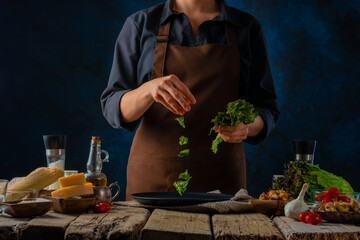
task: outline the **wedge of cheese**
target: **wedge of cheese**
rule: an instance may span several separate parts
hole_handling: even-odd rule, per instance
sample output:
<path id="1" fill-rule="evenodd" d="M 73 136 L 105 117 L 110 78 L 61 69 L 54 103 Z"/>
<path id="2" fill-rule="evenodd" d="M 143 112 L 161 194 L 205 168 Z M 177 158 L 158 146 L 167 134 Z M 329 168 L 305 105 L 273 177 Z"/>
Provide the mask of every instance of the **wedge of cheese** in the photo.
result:
<path id="1" fill-rule="evenodd" d="M 75 185 L 67 187 L 62 188 L 51 193 L 52 197 L 63 198 L 69 198 L 77 196 L 80 196 L 89 195 L 93 194 L 93 187 L 92 183 L 87 183 L 89 182 L 78 185 Z"/>
<path id="2" fill-rule="evenodd" d="M 71 175 L 66 177 L 62 177 L 58 179 L 58 180 L 60 184 L 61 188 L 67 187 L 75 185 L 80 185 L 86 182 L 85 178 L 84 173 L 78 173 L 80 174 Z"/>

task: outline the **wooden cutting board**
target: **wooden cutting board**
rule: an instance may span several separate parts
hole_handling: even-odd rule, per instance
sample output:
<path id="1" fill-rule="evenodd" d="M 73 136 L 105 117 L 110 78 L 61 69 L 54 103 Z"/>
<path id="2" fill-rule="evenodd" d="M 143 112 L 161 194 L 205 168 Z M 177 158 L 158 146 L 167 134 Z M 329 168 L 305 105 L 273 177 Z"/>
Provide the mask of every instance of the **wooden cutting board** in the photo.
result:
<path id="1" fill-rule="evenodd" d="M 272 215 L 277 216 L 283 216 L 284 214 L 284 206 L 286 205 L 287 201 L 281 200 L 251 200 L 251 204 L 255 211 L 270 216 Z"/>

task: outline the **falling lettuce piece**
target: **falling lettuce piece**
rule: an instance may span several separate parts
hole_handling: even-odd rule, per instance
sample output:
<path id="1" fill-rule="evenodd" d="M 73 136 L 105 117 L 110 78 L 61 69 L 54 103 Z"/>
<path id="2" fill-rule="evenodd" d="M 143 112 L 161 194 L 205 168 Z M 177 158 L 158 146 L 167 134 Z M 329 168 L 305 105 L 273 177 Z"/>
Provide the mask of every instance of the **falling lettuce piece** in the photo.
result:
<path id="1" fill-rule="evenodd" d="M 225 126 L 231 126 L 235 127 L 240 123 L 248 124 L 253 123 L 258 115 L 258 113 L 254 111 L 253 105 L 239 98 L 238 100 L 228 103 L 226 108 L 227 112 L 219 112 L 217 116 L 216 116 L 210 121 L 218 128 Z M 218 148 L 218 144 L 223 141 L 219 133 L 213 142 L 211 149 L 216 155 Z M 209 136 L 213 130 L 211 127 Z"/>
<path id="2" fill-rule="evenodd" d="M 180 157 L 187 157 L 189 154 L 190 149 L 185 149 L 181 151 L 178 155 Z"/>
<path id="3" fill-rule="evenodd" d="M 216 138 L 213 140 L 211 150 L 212 148 L 212 151 L 216 154 L 218 150 L 218 146 L 222 141 L 223 143 L 223 140 L 220 135 L 221 134 L 217 134 Z"/>
<path id="4" fill-rule="evenodd" d="M 179 174 L 179 179 L 184 179 L 182 180 L 188 181 L 192 178 L 191 177 L 188 172 L 188 168 L 185 172 Z"/>
<path id="5" fill-rule="evenodd" d="M 174 119 L 179 122 L 180 125 L 184 128 L 185 128 L 184 117 L 185 116 L 182 116 Z"/>
<path id="6" fill-rule="evenodd" d="M 183 136 L 182 135 L 179 139 L 179 143 L 180 145 L 184 145 L 188 144 L 188 138 Z"/>
<path id="7" fill-rule="evenodd" d="M 180 195 L 181 196 L 186 191 L 187 187 L 188 184 L 191 178 L 191 177 L 188 172 L 188 170 L 187 170 L 184 172 L 179 174 L 179 179 L 183 179 L 185 181 L 175 181 L 174 184 L 173 184 L 177 191 Z"/>

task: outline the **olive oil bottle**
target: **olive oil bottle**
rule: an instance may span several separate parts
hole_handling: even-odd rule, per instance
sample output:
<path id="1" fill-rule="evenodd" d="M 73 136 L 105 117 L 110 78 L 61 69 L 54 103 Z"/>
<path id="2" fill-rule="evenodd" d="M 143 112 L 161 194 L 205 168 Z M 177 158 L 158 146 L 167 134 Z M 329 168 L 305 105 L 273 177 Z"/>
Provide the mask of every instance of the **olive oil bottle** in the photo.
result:
<path id="1" fill-rule="evenodd" d="M 107 178 L 105 174 L 101 172 L 102 168 L 102 163 L 105 162 L 109 162 L 109 155 L 107 151 L 103 150 L 101 150 L 101 144 L 100 137 L 93 136 L 91 140 L 90 149 L 89 155 L 87 163 L 87 171 L 85 175 L 86 180 L 87 182 L 91 182 L 94 186 L 106 186 L 107 184 Z M 105 154 L 105 158 L 101 159 L 101 155 L 103 153 Z"/>

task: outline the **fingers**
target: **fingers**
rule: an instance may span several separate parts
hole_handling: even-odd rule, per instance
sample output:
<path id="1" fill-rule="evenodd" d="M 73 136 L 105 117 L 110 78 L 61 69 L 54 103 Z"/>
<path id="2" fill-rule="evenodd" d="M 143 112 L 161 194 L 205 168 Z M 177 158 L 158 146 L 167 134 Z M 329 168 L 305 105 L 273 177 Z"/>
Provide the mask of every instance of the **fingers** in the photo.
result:
<path id="1" fill-rule="evenodd" d="M 226 141 L 236 141 L 240 139 L 243 140 L 247 138 L 248 133 L 248 129 L 243 130 L 234 132 L 217 132 L 221 135 L 225 137 L 223 139 Z"/>
<path id="2" fill-rule="evenodd" d="M 247 134 L 227 134 L 219 133 L 222 138 L 225 142 L 234 143 L 240 143 L 247 138 Z"/>
<path id="3" fill-rule="evenodd" d="M 248 128 L 248 125 L 246 125 L 243 123 L 239 123 L 236 127 L 228 126 L 222 126 L 219 130 L 222 132 L 230 132 L 228 133 L 241 130 L 244 130 Z"/>
<path id="4" fill-rule="evenodd" d="M 183 83 L 174 75 L 170 75 L 168 76 L 152 80 L 152 87 L 151 93 L 155 101 L 162 104 L 171 111 L 176 114 L 183 115 L 187 111 L 191 110 L 190 104 L 195 104 L 196 100 L 184 83 Z"/>
<path id="5" fill-rule="evenodd" d="M 154 98 L 155 101 L 160 103 L 166 107 L 168 109 L 175 114 L 179 115 L 183 115 L 185 113 L 184 111 L 176 102 L 171 96 L 170 94 L 165 91 L 161 90 L 159 92 Z"/>
<path id="6" fill-rule="evenodd" d="M 181 91 L 178 91 L 180 90 L 176 88 L 174 82 L 172 81 L 163 80 L 161 83 L 162 89 L 169 93 L 169 97 L 171 94 L 171 98 L 175 100 L 185 111 L 190 111 L 191 108 L 189 104 L 190 104 L 190 101 L 187 99 L 185 97 Z M 166 98 L 165 100 L 167 100 Z"/>
<path id="7" fill-rule="evenodd" d="M 246 139 L 248 135 L 249 131 L 248 130 L 248 125 L 246 125 L 242 123 L 241 123 L 236 126 L 237 127 L 225 126 L 218 128 L 214 127 L 214 130 L 219 133 L 222 138 L 225 142 L 235 143 L 239 143 Z"/>
<path id="8" fill-rule="evenodd" d="M 186 98 L 187 99 L 191 102 L 188 103 L 194 104 L 196 103 L 196 99 L 195 98 L 188 88 L 183 82 L 179 80 L 177 76 L 172 74 L 168 76 L 175 81 L 173 82 L 176 88 L 180 90 Z"/>

